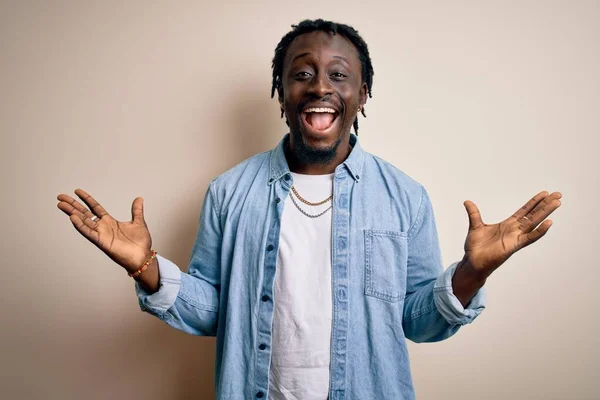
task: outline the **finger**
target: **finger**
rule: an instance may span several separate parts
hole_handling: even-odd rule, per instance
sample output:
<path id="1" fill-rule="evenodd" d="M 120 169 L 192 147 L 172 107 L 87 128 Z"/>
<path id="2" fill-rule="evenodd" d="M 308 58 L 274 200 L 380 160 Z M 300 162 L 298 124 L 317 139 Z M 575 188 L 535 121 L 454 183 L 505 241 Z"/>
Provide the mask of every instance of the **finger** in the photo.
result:
<path id="1" fill-rule="evenodd" d="M 539 224 L 549 216 L 554 211 L 561 206 L 561 201 L 557 198 L 560 198 L 560 193 L 553 193 L 537 204 L 534 209 L 521 220 L 521 222 L 525 232 L 530 232 Z"/>
<path id="2" fill-rule="evenodd" d="M 518 210 L 512 216 L 519 220 L 529 213 L 534 207 L 548 195 L 548 191 L 542 191 L 537 194 Z"/>
<path id="3" fill-rule="evenodd" d="M 104 216 L 108 214 L 106 210 L 90 195 L 85 191 L 81 189 L 78 189 L 74 191 L 90 209 L 91 209 L 93 213 L 101 219 Z"/>
<path id="4" fill-rule="evenodd" d="M 469 230 L 476 229 L 484 224 L 482 220 L 480 212 L 477 206 L 472 201 L 468 200 L 463 203 L 467 212 L 469 219 Z"/>
<path id="5" fill-rule="evenodd" d="M 528 233 L 525 237 L 526 238 L 524 243 L 522 243 L 521 248 L 525 247 L 535 242 L 545 235 L 548 231 L 552 225 L 552 220 L 546 220 L 536 229 Z"/>
<path id="6" fill-rule="evenodd" d="M 93 243 L 97 245 L 98 244 L 99 236 L 98 232 L 92 229 L 83 222 L 79 215 L 75 214 L 70 216 L 70 219 L 76 229 L 85 237 Z"/>
<path id="7" fill-rule="evenodd" d="M 73 200 L 70 196 L 63 194 L 61 194 L 56 198 L 60 201 L 57 205 L 58 208 L 66 214 L 70 216 L 75 208 L 73 204 Z"/>
<path id="8" fill-rule="evenodd" d="M 65 194 L 60 194 L 57 198 L 61 202 L 56 206 L 68 215 L 73 215 L 74 213 L 78 213 L 79 217 L 84 221 L 88 220 L 94 216 L 94 214 L 80 203 L 76 200 Z M 94 224 L 90 227 L 94 227 L 96 223 L 94 221 L 90 221 Z"/>
<path id="9" fill-rule="evenodd" d="M 73 206 L 63 201 L 62 201 L 56 206 L 68 215 L 71 216 L 75 216 L 87 226 L 93 230 L 97 229 L 98 225 L 97 221 L 92 220 L 90 216 L 94 216 L 89 210 L 85 209 L 87 213 L 83 213 Z"/>
<path id="10" fill-rule="evenodd" d="M 136 198 L 132 204 L 132 221 L 143 225 L 146 225 L 143 212 L 144 212 L 143 203 L 143 198 L 139 197 L 137 198 Z"/>

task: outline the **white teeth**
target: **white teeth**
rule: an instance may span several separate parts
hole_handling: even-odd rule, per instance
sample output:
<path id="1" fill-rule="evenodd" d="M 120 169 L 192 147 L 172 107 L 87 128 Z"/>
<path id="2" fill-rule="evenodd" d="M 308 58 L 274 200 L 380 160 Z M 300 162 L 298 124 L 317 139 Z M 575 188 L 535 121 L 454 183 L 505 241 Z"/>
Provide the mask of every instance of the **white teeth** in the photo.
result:
<path id="1" fill-rule="evenodd" d="M 330 113 L 334 114 L 336 112 L 334 109 L 330 108 L 318 108 L 312 107 L 314 108 L 309 108 L 304 111 L 307 113 Z"/>

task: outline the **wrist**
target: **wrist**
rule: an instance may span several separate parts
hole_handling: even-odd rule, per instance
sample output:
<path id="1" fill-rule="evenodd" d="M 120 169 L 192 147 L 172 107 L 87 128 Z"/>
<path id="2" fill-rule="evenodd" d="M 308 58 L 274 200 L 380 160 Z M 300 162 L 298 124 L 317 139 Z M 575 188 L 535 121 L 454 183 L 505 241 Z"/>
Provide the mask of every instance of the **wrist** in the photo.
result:
<path id="1" fill-rule="evenodd" d="M 462 259 L 458 264 L 452 278 L 452 286 L 454 295 L 459 299 L 463 307 L 467 307 L 472 297 L 476 294 L 479 289 L 483 287 L 486 281 L 487 277 L 482 274 L 472 267 L 472 266 L 467 259 Z"/>
<path id="2" fill-rule="evenodd" d="M 158 270 L 158 261 L 155 257 L 149 264 L 147 268 L 147 269 L 144 270 L 142 274 L 132 277 L 135 281 L 140 282 L 148 276 L 153 274 L 152 270 Z"/>
<path id="3" fill-rule="evenodd" d="M 466 255 L 458 264 L 454 275 L 459 274 L 464 281 L 474 284 L 480 284 L 480 287 L 484 285 L 488 277 L 488 275 L 473 266 L 469 260 Z"/>
<path id="4" fill-rule="evenodd" d="M 137 280 L 138 277 L 145 271 L 154 263 L 156 262 L 156 252 L 154 249 L 150 249 L 151 252 L 146 258 L 142 265 L 138 266 L 136 270 L 132 271 L 127 271 L 129 276 Z"/>
<path id="5" fill-rule="evenodd" d="M 139 254 L 137 253 L 126 260 L 126 262 L 121 265 L 125 271 L 129 274 L 133 273 L 143 266 L 146 261 L 151 258 L 152 252 L 153 250 L 149 249 L 144 251 L 140 250 Z"/>

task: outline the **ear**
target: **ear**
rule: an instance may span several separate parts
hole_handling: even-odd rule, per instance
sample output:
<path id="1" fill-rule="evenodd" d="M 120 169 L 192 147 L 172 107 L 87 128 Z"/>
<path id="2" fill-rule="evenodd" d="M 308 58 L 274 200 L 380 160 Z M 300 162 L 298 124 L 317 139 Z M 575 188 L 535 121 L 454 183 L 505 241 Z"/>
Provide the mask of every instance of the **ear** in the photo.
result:
<path id="1" fill-rule="evenodd" d="M 278 96 L 278 101 L 280 106 L 281 114 L 281 118 L 285 118 L 286 125 L 290 126 L 289 125 L 287 118 L 285 115 L 284 107 L 283 90 L 282 88 L 278 88 L 277 90 Z"/>
<path id="2" fill-rule="evenodd" d="M 278 89 L 277 87 L 278 101 L 282 109 L 284 107 L 283 90 L 280 86 Z"/>
<path id="3" fill-rule="evenodd" d="M 359 94 L 359 100 L 361 108 L 366 104 L 368 97 L 368 87 L 366 82 L 363 82 L 360 89 Z"/>

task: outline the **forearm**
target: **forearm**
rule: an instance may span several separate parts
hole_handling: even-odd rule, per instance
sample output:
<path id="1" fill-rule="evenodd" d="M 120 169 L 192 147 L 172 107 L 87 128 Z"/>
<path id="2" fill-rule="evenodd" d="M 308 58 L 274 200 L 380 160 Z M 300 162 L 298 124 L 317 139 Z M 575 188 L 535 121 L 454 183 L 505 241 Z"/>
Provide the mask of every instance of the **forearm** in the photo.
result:
<path id="1" fill-rule="evenodd" d="M 435 281 L 432 281 L 415 292 L 406 296 L 405 300 L 404 309 L 403 328 L 406 338 L 416 343 L 427 342 L 435 342 L 443 340 L 453 335 L 461 326 L 457 324 L 453 325 L 448 323 L 437 310 L 434 299 L 435 294 L 434 289 Z"/>
<path id="2" fill-rule="evenodd" d="M 203 280 L 185 273 L 173 270 L 173 271 L 163 271 L 160 290 L 153 294 L 148 294 L 139 286 L 138 291 L 139 302 L 142 310 L 154 315 L 175 328 L 194 335 L 214 336 L 216 332 L 218 313 L 219 293 L 215 287 Z M 165 273 L 170 276 L 177 272 L 178 279 L 164 277 Z M 164 265 L 166 270 L 170 265 Z"/>
<path id="3" fill-rule="evenodd" d="M 454 295 L 456 296 L 461 303 L 463 307 L 466 307 L 475 294 L 483 287 L 486 281 L 486 278 L 474 272 L 467 260 L 463 259 L 459 263 L 455 272 L 452 278 L 452 287 Z"/>
<path id="4" fill-rule="evenodd" d="M 159 286 L 158 290 L 153 293 L 148 292 L 140 281 L 136 281 L 136 291 L 141 309 L 159 318 L 174 328 L 196 335 L 215 335 L 219 303 L 219 291 L 215 286 L 215 282 L 209 282 L 199 274 L 196 267 L 197 263 L 193 261 L 189 269 L 193 275 L 182 273 L 176 265 L 167 259 L 157 255 L 157 266 Z M 141 273 L 140 278 L 148 271 Z"/>
<path id="5" fill-rule="evenodd" d="M 454 263 L 436 279 L 436 280 L 407 295 L 405 299 L 403 326 L 407 338 L 416 342 L 433 342 L 446 339 L 456 333 L 461 326 L 472 322 L 485 308 L 485 289 L 482 284 L 472 286 L 481 288 L 469 295 L 467 300 L 463 300 L 463 305 L 454 292 L 452 280 L 458 273 L 459 263 Z M 460 284 L 471 281 L 473 276 L 466 273 L 467 279 L 463 279 L 458 274 L 458 280 Z M 467 291 L 473 290 L 470 285 L 463 285 Z M 463 273 L 467 272 L 468 266 L 463 266 Z"/>
<path id="6" fill-rule="evenodd" d="M 155 258 L 148 267 L 147 269 L 134 279 L 139 283 L 148 294 L 152 294 L 158 291 L 159 287 L 160 279 L 159 270 L 158 259 Z"/>

